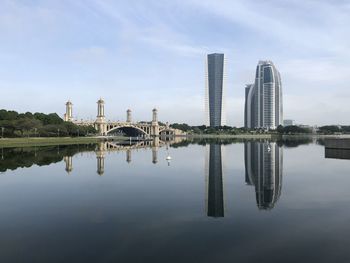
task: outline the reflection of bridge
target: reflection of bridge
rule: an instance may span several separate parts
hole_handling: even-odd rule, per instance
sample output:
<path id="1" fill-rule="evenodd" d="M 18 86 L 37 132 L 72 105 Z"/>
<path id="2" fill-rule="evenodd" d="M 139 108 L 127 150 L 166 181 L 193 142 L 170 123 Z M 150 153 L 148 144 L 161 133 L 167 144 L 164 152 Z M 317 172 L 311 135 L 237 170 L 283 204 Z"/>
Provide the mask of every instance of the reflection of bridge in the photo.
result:
<path id="1" fill-rule="evenodd" d="M 96 121 L 74 121 L 72 113 L 72 107 L 73 105 L 69 100 L 66 104 L 66 112 L 64 115 L 64 120 L 74 123 L 81 126 L 93 126 L 98 131 L 99 135 L 106 135 L 116 133 L 120 133 L 124 134 L 128 136 L 137 137 L 135 136 L 142 137 L 169 136 L 174 136 L 185 135 L 181 130 L 171 128 L 167 125 L 159 125 L 158 118 L 158 114 L 157 109 L 153 109 L 152 114 L 152 122 L 132 122 L 131 110 L 128 108 L 127 113 L 126 121 L 124 122 L 116 121 L 118 122 L 107 121 L 105 117 L 104 100 L 100 99 L 97 103 L 98 104 L 97 115 Z"/>
<path id="2" fill-rule="evenodd" d="M 100 142 L 97 146 L 95 150 L 96 157 L 97 161 L 97 172 L 99 175 L 103 175 L 105 170 L 105 163 L 106 153 L 113 152 L 126 151 L 126 160 L 129 164 L 132 160 L 132 150 L 151 148 L 152 152 L 152 163 L 158 163 L 158 148 L 169 144 L 176 143 L 184 139 L 181 137 L 177 137 L 173 140 L 169 142 L 166 142 L 159 139 L 159 137 L 156 137 L 152 140 L 140 141 L 133 143 L 127 141 L 118 143 L 109 141 L 107 142 Z M 64 161 L 66 166 L 65 170 L 69 173 L 73 171 L 73 156 L 65 156 Z"/>

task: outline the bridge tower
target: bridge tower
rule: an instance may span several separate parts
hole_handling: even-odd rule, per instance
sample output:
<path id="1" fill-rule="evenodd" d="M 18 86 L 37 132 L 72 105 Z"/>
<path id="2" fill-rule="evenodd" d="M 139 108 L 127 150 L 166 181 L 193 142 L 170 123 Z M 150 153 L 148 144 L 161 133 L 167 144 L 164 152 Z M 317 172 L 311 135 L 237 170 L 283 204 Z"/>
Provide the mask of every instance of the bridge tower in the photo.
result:
<path id="1" fill-rule="evenodd" d="M 68 102 L 66 104 L 66 113 L 64 115 L 64 121 L 68 122 L 72 122 L 73 121 L 72 108 L 73 105 L 71 101 L 69 99 Z"/>
<path id="2" fill-rule="evenodd" d="M 104 101 L 101 97 L 97 102 L 98 107 L 97 108 L 97 118 L 95 123 L 95 127 L 98 131 L 99 135 L 106 135 L 107 133 L 107 123 L 105 118 L 104 107 L 105 102 Z"/>
<path id="3" fill-rule="evenodd" d="M 158 117 L 158 113 L 156 108 L 154 108 L 152 112 L 153 113 L 152 118 L 151 130 L 151 134 L 149 135 L 154 136 L 159 136 L 159 128 Z"/>
<path id="4" fill-rule="evenodd" d="M 127 115 L 126 122 L 131 123 L 132 121 L 131 111 L 129 108 L 127 111 Z"/>

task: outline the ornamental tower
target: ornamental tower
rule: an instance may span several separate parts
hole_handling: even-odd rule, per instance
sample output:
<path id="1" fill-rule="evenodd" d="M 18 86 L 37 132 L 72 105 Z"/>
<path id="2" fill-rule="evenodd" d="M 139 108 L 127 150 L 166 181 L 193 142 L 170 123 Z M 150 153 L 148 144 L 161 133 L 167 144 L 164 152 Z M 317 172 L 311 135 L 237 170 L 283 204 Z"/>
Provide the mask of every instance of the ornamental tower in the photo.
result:
<path id="1" fill-rule="evenodd" d="M 64 121 L 68 122 L 72 122 L 73 120 L 72 107 L 73 105 L 71 101 L 68 101 L 66 104 L 66 113 L 64 115 Z"/>

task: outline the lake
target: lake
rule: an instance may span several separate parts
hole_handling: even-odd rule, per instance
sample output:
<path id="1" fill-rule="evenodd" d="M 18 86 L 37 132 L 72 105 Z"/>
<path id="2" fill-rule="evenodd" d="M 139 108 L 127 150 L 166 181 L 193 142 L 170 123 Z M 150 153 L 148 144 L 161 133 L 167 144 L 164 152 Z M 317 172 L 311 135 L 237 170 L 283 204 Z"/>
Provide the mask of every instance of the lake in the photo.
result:
<path id="1" fill-rule="evenodd" d="M 0 262 L 216 262 L 350 262 L 350 160 L 337 158 L 336 154 L 326 153 L 322 141 L 314 139 L 279 141 L 257 140 L 218 140 L 168 142 L 158 141 L 124 145 L 113 142 L 85 145 L 57 146 L 1 149 L 0 172 Z"/>

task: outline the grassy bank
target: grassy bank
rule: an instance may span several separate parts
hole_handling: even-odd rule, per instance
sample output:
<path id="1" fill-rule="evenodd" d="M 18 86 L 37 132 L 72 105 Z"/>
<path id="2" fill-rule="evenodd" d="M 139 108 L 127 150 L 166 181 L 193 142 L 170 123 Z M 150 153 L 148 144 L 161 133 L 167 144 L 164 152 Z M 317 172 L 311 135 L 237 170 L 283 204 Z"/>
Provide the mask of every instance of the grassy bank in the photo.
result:
<path id="1" fill-rule="evenodd" d="M 228 138 L 237 139 L 270 139 L 274 137 L 276 137 L 276 135 L 270 134 L 238 134 L 234 135 L 218 134 L 192 134 L 187 136 L 189 138 L 204 138 L 202 139 L 209 138 L 215 138 L 230 139 Z"/>
<path id="2" fill-rule="evenodd" d="M 83 144 L 96 143 L 100 141 L 101 141 L 101 139 L 97 137 L 41 137 L 39 138 L 6 138 L 0 139 L 0 148 L 19 147 L 41 146 L 60 145 Z"/>

